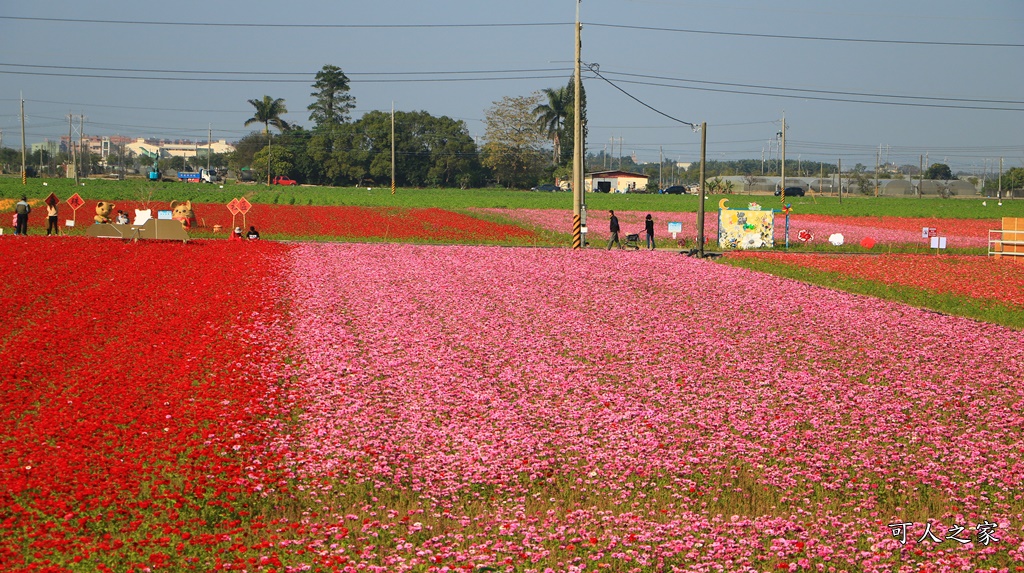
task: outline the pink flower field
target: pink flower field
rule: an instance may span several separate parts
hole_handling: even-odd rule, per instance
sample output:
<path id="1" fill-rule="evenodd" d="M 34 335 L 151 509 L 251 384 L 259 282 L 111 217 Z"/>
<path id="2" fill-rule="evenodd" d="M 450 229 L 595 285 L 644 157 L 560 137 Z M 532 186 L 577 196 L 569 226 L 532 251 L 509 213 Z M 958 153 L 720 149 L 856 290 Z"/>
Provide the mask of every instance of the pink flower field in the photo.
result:
<path id="1" fill-rule="evenodd" d="M 310 546 L 354 571 L 456 571 L 489 567 L 501 571 L 916 571 L 1007 570 L 1024 561 L 1023 434 L 1024 334 L 670 254 L 467 247 L 302 245 L 293 251 L 288 287 L 293 298 L 295 351 L 301 358 L 288 396 L 295 415 L 278 429 L 274 449 L 285 456 L 301 491 Z"/>
<path id="2" fill-rule="evenodd" d="M 988 245 L 988 229 L 1000 228 L 999 220 L 931 219 L 914 219 L 891 217 L 845 217 L 792 213 L 790 219 L 790 244 L 798 244 L 797 233 L 804 228 L 813 234 L 812 244 L 827 244 L 829 236 L 834 233 L 843 233 L 846 244 L 859 244 L 862 239 L 871 238 L 878 244 L 917 244 L 927 248 L 927 241 L 921 237 L 921 228 L 925 226 L 936 227 L 941 236 L 947 237 L 947 245 L 951 248 L 982 248 Z M 569 233 L 572 228 L 572 212 L 567 210 L 519 209 L 481 209 L 471 211 L 500 215 L 509 219 L 548 230 Z M 697 213 L 650 212 L 656 224 L 655 236 L 660 246 L 675 246 L 666 230 L 668 221 L 682 222 L 682 234 L 677 237 L 685 239 L 687 245 L 693 246 L 697 231 Z M 588 229 L 590 241 L 594 244 L 608 241 L 609 235 L 607 210 L 593 210 L 588 213 Z M 645 212 L 635 211 L 616 211 L 622 228 L 621 236 L 627 233 L 643 233 Z M 717 240 L 718 226 L 718 210 L 709 204 L 706 211 L 705 236 L 711 241 Z M 785 215 L 776 214 L 775 240 L 779 245 L 785 242 Z M 731 207 L 742 208 L 741 203 L 737 201 Z"/>
<path id="3" fill-rule="evenodd" d="M 8 370 L 0 380 L 0 436 L 0 571 L 487 572 L 895 572 L 1024 571 L 1024 332 L 831 290 L 665 251 L 648 252 L 362 243 L 95 243 L 86 238 L 5 237 L 0 246 L 19 265 L 3 301 L 15 330 L 0 337 Z"/>

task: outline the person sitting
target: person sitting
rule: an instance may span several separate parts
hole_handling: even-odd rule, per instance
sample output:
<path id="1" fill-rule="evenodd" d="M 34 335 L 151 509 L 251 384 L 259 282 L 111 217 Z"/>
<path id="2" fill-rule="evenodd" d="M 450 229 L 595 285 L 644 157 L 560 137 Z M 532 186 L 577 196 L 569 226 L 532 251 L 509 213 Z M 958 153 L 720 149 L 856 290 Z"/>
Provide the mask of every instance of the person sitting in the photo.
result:
<path id="1" fill-rule="evenodd" d="M 116 224 L 125 225 L 129 224 L 129 219 L 126 213 L 120 210 L 119 209 L 117 216 L 115 220 Z"/>
<path id="2" fill-rule="evenodd" d="M 242 241 L 242 233 L 240 227 L 235 227 L 231 234 L 230 239 L 232 241 Z"/>
<path id="3" fill-rule="evenodd" d="M 260 236 L 254 226 L 250 226 L 250 228 L 247 234 L 247 238 L 250 240 L 256 240 L 260 239 Z"/>

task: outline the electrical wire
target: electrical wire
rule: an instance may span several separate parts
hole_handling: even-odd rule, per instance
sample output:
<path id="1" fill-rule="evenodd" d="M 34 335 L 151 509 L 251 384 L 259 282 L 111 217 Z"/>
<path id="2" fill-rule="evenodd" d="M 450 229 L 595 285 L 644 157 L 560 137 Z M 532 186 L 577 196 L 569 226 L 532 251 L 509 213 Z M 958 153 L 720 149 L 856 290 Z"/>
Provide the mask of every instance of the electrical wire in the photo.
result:
<path id="1" fill-rule="evenodd" d="M 955 42 L 875 39 L 816 36 L 804 36 L 773 34 L 733 32 L 643 26 L 591 22 L 584 24 L 589 26 L 646 31 L 657 31 L 721 36 L 812 41 L 882 44 L 967 47 L 1024 48 L 1024 44 L 1013 43 Z"/>

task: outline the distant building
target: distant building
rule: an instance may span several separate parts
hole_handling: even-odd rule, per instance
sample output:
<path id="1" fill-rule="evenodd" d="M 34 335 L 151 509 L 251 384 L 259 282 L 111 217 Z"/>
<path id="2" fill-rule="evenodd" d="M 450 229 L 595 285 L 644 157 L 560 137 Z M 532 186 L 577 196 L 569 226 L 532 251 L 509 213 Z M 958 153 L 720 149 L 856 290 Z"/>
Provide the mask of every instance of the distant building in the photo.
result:
<path id="1" fill-rule="evenodd" d="M 184 142 L 180 141 L 172 142 L 164 140 L 148 140 L 144 138 L 139 138 L 126 145 L 126 150 L 133 155 L 146 159 L 164 159 L 172 157 L 190 157 L 205 156 L 208 149 L 215 154 L 229 153 L 235 151 L 235 147 L 222 140 L 211 142 Z"/>
<path id="2" fill-rule="evenodd" d="M 591 192 L 626 193 L 635 190 L 645 190 L 649 179 L 647 175 L 618 170 L 595 172 L 585 175 L 584 190 Z"/>

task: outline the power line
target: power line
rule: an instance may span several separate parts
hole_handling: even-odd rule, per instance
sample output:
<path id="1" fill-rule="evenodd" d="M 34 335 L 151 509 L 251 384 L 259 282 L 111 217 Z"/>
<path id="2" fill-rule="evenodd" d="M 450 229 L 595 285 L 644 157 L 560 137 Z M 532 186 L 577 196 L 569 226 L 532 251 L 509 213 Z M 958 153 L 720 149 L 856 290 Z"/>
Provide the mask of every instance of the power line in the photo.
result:
<path id="1" fill-rule="evenodd" d="M 0 62 L 0 66 L 27 68 L 54 69 L 81 71 L 123 72 L 130 73 L 165 73 L 219 75 L 287 76 L 297 76 L 308 78 L 315 75 L 318 71 L 302 72 L 283 72 L 220 70 L 182 70 L 126 68 L 44 65 Z M 433 75 L 498 74 L 519 73 L 534 73 L 553 72 L 570 73 L 572 68 L 533 68 L 529 69 L 466 70 L 438 70 L 416 71 L 376 72 L 346 72 L 346 76 L 364 76 Z"/>
<path id="2" fill-rule="evenodd" d="M 972 47 L 999 47 L 1022 48 L 1024 44 L 1010 43 L 956 42 L 897 40 L 814 36 L 804 36 L 773 34 L 731 32 L 657 27 L 627 25 L 621 24 L 585 23 L 590 26 L 649 31 L 658 31 L 695 34 L 740 37 L 813 41 L 884 44 L 939 46 Z"/>
<path id="3" fill-rule="evenodd" d="M 258 83 L 309 83 L 309 79 L 230 78 L 163 77 L 147 76 L 137 76 L 63 73 L 51 72 L 26 72 L 6 70 L 0 70 L 0 74 L 97 79 L 117 79 L 185 82 L 189 81 L 196 82 Z M 355 80 L 351 83 L 389 83 L 412 82 L 416 83 L 429 82 L 443 82 L 498 81 L 536 79 L 557 79 L 564 78 L 564 74 L 557 75 L 534 75 L 499 77 L 457 78 L 417 78 L 395 79 L 375 79 Z"/>
<path id="4" fill-rule="evenodd" d="M 797 99 L 880 105 L 889 105 L 909 107 L 939 108 L 948 109 L 964 109 L 994 111 L 1024 111 L 1024 108 L 992 107 L 987 106 L 953 105 L 906 102 L 877 101 L 834 97 L 828 97 L 796 94 L 776 93 L 763 93 L 717 88 L 688 86 L 631 80 L 618 80 L 623 83 L 664 87 L 697 91 L 703 91 L 721 93 L 729 93 L 752 96 L 750 95 Z M 785 89 L 783 88 L 762 88 L 766 89 Z"/>
<path id="5" fill-rule="evenodd" d="M 570 23 L 562 22 L 514 23 L 422 24 L 323 24 L 253 23 L 208 22 L 121 20 L 83 19 L 32 17 L 0 16 L 0 19 L 49 22 L 99 24 L 132 25 L 164 26 L 179 27 L 224 27 L 247 28 L 295 28 L 318 29 L 402 29 L 461 28 L 501 28 L 570 26 Z"/>
<path id="6" fill-rule="evenodd" d="M 698 127 L 694 124 L 674 117 L 653 107 L 632 95 L 627 92 L 600 74 L 599 67 L 595 64 L 590 64 L 588 67 L 590 71 L 616 89 L 635 101 L 647 108 L 667 118 L 695 129 Z"/>
<path id="7" fill-rule="evenodd" d="M 568 27 L 574 25 L 569 22 L 499 23 L 473 23 L 457 24 L 453 23 L 411 24 L 329 24 L 281 23 L 203 22 L 124 20 L 0 16 L 0 19 L 26 21 L 89 24 L 136 25 L 174 27 L 283 28 L 314 29 L 426 29 L 449 28 L 516 28 L 539 27 Z M 964 47 L 998 47 L 1021 48 L 1024 44 L 1003 42 L 965 42 L 908 40 L 815 36 L 806 36 L 735 32 L 603 23 L 599 22 L 584 22 L 584 26 L 607 27 L 605 28 L 741 37 L 811 41 L 908 45 Z"/>
<path id="8" fill-rule="evenodd" d="M 758 89 L 783 90 L 790 92 L 813 93 L 850 96 L 921 100 L 960 102 L 969 103 L 984 103 L 1018 105 L 1024 105 L 1024 101 L 1018 100 L 997 100 L 924 96 L 913 96 L 884 94 L 865 92 L 852 92 L 833 90 L 824 90 L 788 87 L 780 87 L 752 84 L 746 84 L 697 80 L 621 72 L 606 72 L 612 75 L 634 77 L 691 83 L 737 87 Z"/>

